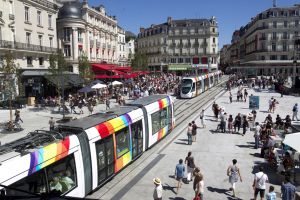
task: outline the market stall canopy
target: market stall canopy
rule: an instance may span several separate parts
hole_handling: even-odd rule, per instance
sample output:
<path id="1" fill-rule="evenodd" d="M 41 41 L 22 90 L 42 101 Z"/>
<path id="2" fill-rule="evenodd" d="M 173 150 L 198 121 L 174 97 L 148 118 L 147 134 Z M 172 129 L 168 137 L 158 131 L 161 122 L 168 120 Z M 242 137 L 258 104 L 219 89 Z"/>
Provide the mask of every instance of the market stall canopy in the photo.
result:
<path id="1" fill-rule="evenodd" d="M 105 83 L 103 81 L 99 80 L 95 80 L 91 82 L 91 85 L 95 85 L 99 83 L 101 84 Z"/>
<path id="2" fill-rule="evenodd" d="M 87 86 L 77 91 L 80 93 L 88 93 L 96 90 L 90 87 L 91 86 Z"/>
<path id="3" fill-rule="evenodd" d="M 63 81 L 64 85 L 65 89 L 74 87 L 78 87 L 82 85 L 84 81 L 83 80 L 79 75 L 74 73 L 68 72 L 63 72 L 62 76 L 57 76 L 49 74 L 45 74 L 44 77 L 53 84 L 59 86 L 60 86 Z"/>
<path id="4" fill-rule="evenodd" d="M 118 81 L 114 81 L 110 84 L 115 85 L 122 85 L 123 83 Z"/>
<path id="5" fill-rule="evenodd" d="M 300 152 L 300 132 L 296 133 L 290 134 L 285 135 L 285 139 L 284 139 L 283 143 L 289 146 L 295 150 L 299 152 Z"/>
<path id="6" fill-rule="evenodd" d="M 97 89 L 106 88 L 107 86 L 107 85 L 99 83 L 97 83 L 97 84 L 92 86 L 91 88 L 93 89 Z"/>

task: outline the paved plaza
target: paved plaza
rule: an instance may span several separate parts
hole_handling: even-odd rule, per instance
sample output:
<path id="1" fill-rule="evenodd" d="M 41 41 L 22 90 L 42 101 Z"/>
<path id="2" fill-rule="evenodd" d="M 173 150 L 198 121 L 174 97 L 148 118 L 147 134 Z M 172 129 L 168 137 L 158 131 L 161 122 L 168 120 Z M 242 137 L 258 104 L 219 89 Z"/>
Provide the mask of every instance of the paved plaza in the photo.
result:
<path id="1" fill-rule="evenodd" d="M 206 114 L 206 118 L 207 128 L 198 130 L 197 141 L 191 146 L 187 145 L 186 126 L 176 127 L 171 134 L 180 135 L 172 141 L 172 136 L 169 136 L 165 139 L 170 141 L 163 141 L 148 151 L 151 151 L 151 155 L 145 156 L 147 152 L 139 159 L 125 169 L 112 180 L 98 191 L 90 196 L 91 198 L 112 199 L 151 199 L 154 186 L 152 179 L 158 176 L 162 181 L 164 189 L 163 194 L 163 199 L 193 199 L 194 192 L 192 183 L 184 184 L 180 190 L 179 194 L 175 194 L 176 188 L 176 182 L 174 178 L 174 174 L 175 166 L 180 158 L 184 160 L 188 152 L 192 150 L 196 165 L 200 167 L 204 177 L 205 190 L 204 199 L 214 200 L 235 199 L 251 199 L 253 196 L 252 182 L 253 184 L 253 172 L 257 172 L 257 166 L 261 164 L 267 167 L 270 183 L 275 186 L 275 190 L 279 198 L 280 186 L 283 178 L 272 171 L 264 163 L 264 159 L 260 158 L 260 149 L 253 149 L 254 142 L 253 133 L 249 131 L 246 135 L 215 133 L 218 122 L 214 121 L 211 105 L 207 105 Z M 257 92 L 249 88 L 249 96 L 251 94 L 260 96 L 260 108 L 257 114 L 257 122 L 263 122 L 267 114 L 268 106 L 268 101 L 272 96 L 278 100 L 279 104 L 274 114 L 272 114 L 273 120 L 277 113 L 284 117 L 287 114 L 292 114 L 292 107 L 296 102 L 300 103 L 300 98 L 296 98 L 292 96 L 284 96 L 282 99 L 278 93 L 266 91 Z M 246 114 L 250 111 L 248 102 L 236 102 L 235 96 L 237 89 L 233 89 L 234 102 L 230 105 L 228 92 L 216 100 L 219 105 L 225 107 L 225 111 L 235 117 L 239 113 Z M 241 171 L 243 182 L 237 182 L 237 198 L 233 198 L 228 190 L 230 186 L 226 172 L 227 168 L 231 163 L 234 158 L 238 160 L 238 165 Z M 191 113 L 196 120 L 196 123 L 200 126 L 199 113 Z"/>

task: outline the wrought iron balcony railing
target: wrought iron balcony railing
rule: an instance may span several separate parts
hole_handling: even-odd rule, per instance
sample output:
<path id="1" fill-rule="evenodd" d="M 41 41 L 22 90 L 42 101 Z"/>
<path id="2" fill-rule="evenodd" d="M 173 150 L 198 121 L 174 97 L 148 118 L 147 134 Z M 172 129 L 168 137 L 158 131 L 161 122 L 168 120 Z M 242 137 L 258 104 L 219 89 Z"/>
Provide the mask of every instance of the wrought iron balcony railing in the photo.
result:
<path id="1" fill-rule="evenodd" d="M 2 40 L 0 40 L 0 48 L 4 48 L 20 50 L 35 51 L 43 52 L 47 52 L 51 53 L 52 52 L 56 52 L 57 50 L 57 48 L 55 48 L 43 46 L 31 44 L 17 42 Z"/>

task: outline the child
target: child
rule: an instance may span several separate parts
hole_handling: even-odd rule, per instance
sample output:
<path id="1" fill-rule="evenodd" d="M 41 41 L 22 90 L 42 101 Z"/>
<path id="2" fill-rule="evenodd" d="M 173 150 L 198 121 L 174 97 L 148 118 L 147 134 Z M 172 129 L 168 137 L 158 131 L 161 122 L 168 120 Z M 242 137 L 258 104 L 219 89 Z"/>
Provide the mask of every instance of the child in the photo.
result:
<path id="1" fill-rule="evenodd" d="M 274 192 L 274 188 L 275 187 L 271 186 L 269 188 L 269 193 L 267 195 L 267 200 L 276 200 L 276 193 Z"/>

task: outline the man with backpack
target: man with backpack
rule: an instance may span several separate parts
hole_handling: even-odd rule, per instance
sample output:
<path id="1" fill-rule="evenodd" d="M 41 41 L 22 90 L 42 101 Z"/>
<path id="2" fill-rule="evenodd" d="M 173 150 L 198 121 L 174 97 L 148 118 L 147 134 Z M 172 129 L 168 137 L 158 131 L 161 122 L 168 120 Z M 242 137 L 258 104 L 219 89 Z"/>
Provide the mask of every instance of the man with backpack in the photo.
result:
<path id="1" fill-rule="evenodd" d="M 253 187 L 254 191 L 254 200 L 256 200 L 258 195 L 259 192 L 260 194 L 260 199 L 263 200 L 265 195 L 266 184 L 268 181 L 268 176 L 263 172 L 263 168 L 261 165 L 259 168 L 259 172 L 254 175 L 254 179 L 252 187 Z"/>

